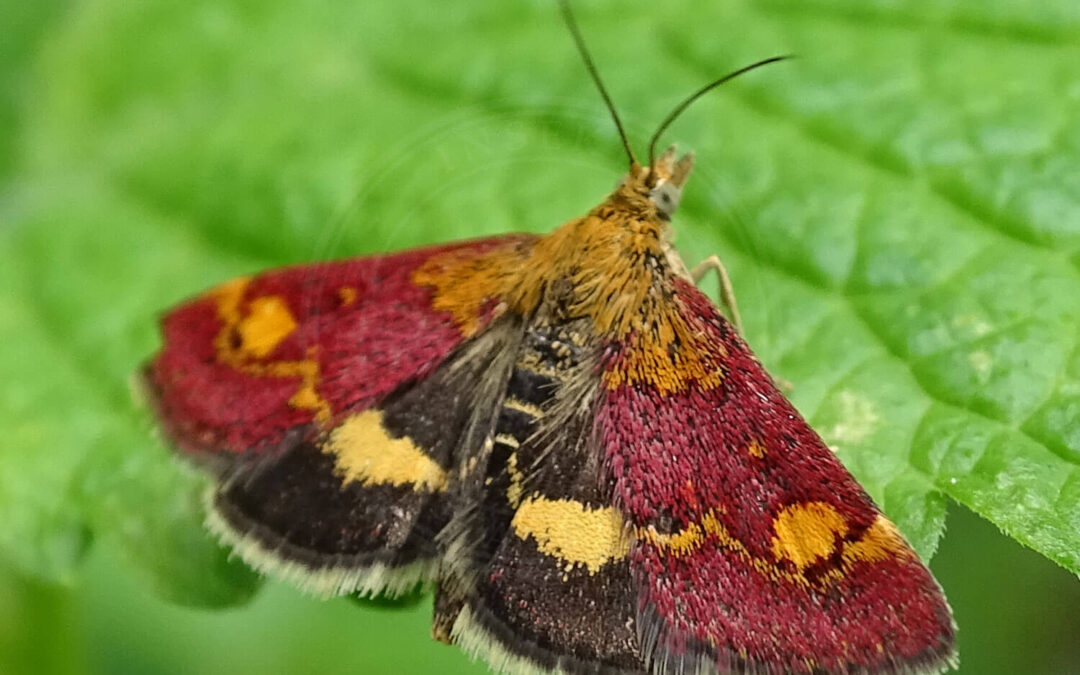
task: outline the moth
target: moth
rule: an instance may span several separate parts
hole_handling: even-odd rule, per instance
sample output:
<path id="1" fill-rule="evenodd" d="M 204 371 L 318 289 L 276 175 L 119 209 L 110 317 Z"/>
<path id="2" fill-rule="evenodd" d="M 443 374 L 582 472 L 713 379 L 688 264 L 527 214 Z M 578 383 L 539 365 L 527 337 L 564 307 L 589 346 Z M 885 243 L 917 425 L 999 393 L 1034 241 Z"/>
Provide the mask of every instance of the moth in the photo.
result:
<path id="1" fill-rule="evenodd" d="M 737 310 L 722 267 L 713 260 L 690 271 L 671 244 L 671 223 L 694 158 L 654 150 L 663 128 L 697 96 L 768 59 L 709 84 L 678 107 L 651 140 L 648 164 L 638 164 L 566 4 L 562 4 L 572 35 L 615 121 L 631 163 L 626 177 L 597 207 L 546 235 L 514 234 L 357 259 L 278 269 L 224 283 L 168 312 L 162 320 L 163 348 L 144 369 L 144 386 L 166 437 L 185 456 L 202 460 L 215 477 L 208 508 L 208 526 L 252 567 L 325 596 L 354 593 L 393 596 L 434 587 L 433 636 L 486 659 L 495 671 L 517 673 L 808 674 L 935 673 L 954 665 L 954 625 L 941 589 L 905 540 L 779 390 L 739 334 Z M 695 285 L 710 268 L 718 271 L 730 319 Z"/>

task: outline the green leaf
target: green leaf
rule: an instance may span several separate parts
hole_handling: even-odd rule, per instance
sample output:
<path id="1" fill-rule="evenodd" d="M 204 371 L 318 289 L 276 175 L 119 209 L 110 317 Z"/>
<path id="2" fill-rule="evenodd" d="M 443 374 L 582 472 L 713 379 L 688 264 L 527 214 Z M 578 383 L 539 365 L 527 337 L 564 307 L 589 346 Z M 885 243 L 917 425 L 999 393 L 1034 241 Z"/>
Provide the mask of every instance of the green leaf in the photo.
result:
<path id="1" fill-rule="evenodd" d="M 196 474 L 193 467 L 183 466 L 162 447 L 146 443 L 139 434 L 121 433 L 109 438 L 95 455 L 86 457 L 81 468 L 83 505 L 95 529 L 108 534 L 116 545 L 127 553 L 133 567 L 161 597 L 180 604 L 202 607 L 228 606 L 248 601 L 261 586 L 261 577 L 244 565 L 231 559 L 229 552 L 209 539 L 202 523 L 205 493 L 208 488 L 206 477 Z M 133 416 L 127 420 L 132 429 L 145 431 L 145 422 Z M 131 447 L 139 447 L 140 440 L 147 447 L 145 452 L 131 453 Z"/>
<path id="2" fill-rule="evenodd" d="M 0 301 L 8 304 L 0 314 L 0 359 L 5 385 L 0 388 L 0 425 L 9 432 L 1 449 L 0 508 L 8 524 L 0 534 L 0 550 L 27 572 L 49 580 L 70 582 L 91 531 L 123 547 L 162 594 L 183 603 L 215 606 L 243 601 L 255 591 L 257 577 L 208 536 L 201 526 L 203 479 L 183 470 L 152 438 L 148 420 L 134 412 L 127 381 L 155 342 L 152 307 L 162 302 L 175 274 L 175 262 L 182 254 L 186 239 L 163 227 L 159 238 L 146 239 L 144 230 L 156 217 L 113 198 L 103 185 L 77 187 L 71 179 L 54 183 L 41 179 L 9 202 L 17 227 L 0 237 L 3 265 Z"/>
<path id="3" fill-rule="evenodd" d="M 370 3 L 196 2 L 82 3 L 53 25 L 30 70 L 33 94 L 17 127 L 18 162 L 0 201 L 0 339 L 11 346 L 0 355 L 0 423 L 10 437 L 0 449 L 0 506 L 18 525 L 0 530 L 0 552 L 49 578 L 67 578 L 91 533 L 120 543 L 163 593 L 181 602 L 215 604 L 246 598 L 254 588 L 199 531 L 196 478 L 166 460 L 127 396 L 127 377 L 156 349 L 155 316 L 174 302 L 228 277 L 273 265 L 366 253 L 513 230 L 546 231 L 587 209 L 605 194 L 626 167 L 612 127 L 551 3 L 428 3 L 421 12 Z M 840 0 L 700 3 L 582 0 L 582 27 L 638 147 L 679 97 L 719 74 L 766 56 L 796 52 L 800 59 L 749 75 L 694 105 L 664 138 L 697 151 L 698 167 L 676 220 L 680 248 L 689 263 L 719 252 L 732 272 L 751 344 L 776 376 L 794 383 L 793 400 L 924 555 L 932 555 L 944 530 L 947 496 L 971 508 L 1020 542 L 1080 574 L 1080 203 L 1080 5 L 1063 1 L 917 0 L 893 3 Z"/>
<path id="4" fill-rule="evenodd" d="M 56 20 L 66 6 L 66 0 L 40 0 L 33 2 L 20 2 L 16 0 L 0 0 L 0 26 L 4 26 L 4 40 L 0 42 L 0 179 L 6 178 L 15 161 L 18 132 L 33 78 L 30 67 L 42 36 L 49 24 Z"/>
<path id="5" fill-rule="evenodd" d="M 0 284 L 6 291 L 0 298 L 0 342 L 6 346 L 0 352 L 0 368 L 5 386 L 0 387 L 0 425 L 5 431 L 0 457 L 0 509 L 5 525 L 0 531 L 0 550 L 11 563 L 51 581 L 71 582 L 73 567 L 87 546 L 89 534 L 73 496 L 73 466 L 92 448 L 92 439 L 103 431 L 108 411 L 92 406 L 82 407 L 94 398 L 54 337 L 37 325 L 32 307 L 11 294 L 14 281 L 7 265 L 0 272 Z"/>

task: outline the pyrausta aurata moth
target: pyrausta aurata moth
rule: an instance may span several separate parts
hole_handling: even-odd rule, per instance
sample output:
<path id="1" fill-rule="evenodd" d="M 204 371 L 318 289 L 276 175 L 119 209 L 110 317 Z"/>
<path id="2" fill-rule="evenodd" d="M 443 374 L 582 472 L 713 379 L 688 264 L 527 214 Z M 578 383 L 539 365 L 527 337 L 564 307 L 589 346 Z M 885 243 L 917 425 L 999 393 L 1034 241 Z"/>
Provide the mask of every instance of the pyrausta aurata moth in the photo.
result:
<path id="1" fill-rule="evenodd" d="M 734 75 L 708 85 L 677 108 L 651 140 L 648 166 L 638 165 L 566 5 L 562 5 L 573 35 L 613 115 L 631 160 L 629 174 L 595 209 L 543 236 L 517 234 L 365 258 L 280 269 L 227 282 L 171 311 L 163 318 L 164 348 L 145 369 L 145 385 L 168 438 L 182 453 L 206 459 L 217 479 L 210 500 L 208 525 L 250 565 L 322 594 L 402 594 L 424 586 L 435 587 L 434 637 L 486 658 L 495 670 L 508 672 L 704 674 L 935 673 L 954 665 L 954 625 L 935 579 L 899 533 L 782 394 L 743 341 L 723 268 L 709 262 L 690 271 L 670 244 L 670 221 L 692 166 L 692 156 L 653 155 L 660 132 L 691 100 Z M 710 268 L 719 271 L 729 319 L 695 285 Z"/>

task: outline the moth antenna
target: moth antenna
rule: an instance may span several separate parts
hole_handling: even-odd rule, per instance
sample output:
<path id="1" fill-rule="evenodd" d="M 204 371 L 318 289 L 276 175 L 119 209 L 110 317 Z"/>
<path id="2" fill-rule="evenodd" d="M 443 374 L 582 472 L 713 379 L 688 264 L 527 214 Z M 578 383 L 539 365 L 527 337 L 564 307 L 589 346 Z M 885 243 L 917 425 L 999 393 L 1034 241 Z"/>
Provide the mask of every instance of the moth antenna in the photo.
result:
<path id="1" fill-rule="evenodd" d="M 793 55 L 784 55 L 764 59 L 741 68 L 707 84 L 689 96 L 677 105 L 661 123 L 659 127 L 650 140 L 648 153 L 649 167 L 654 166 L 655 156 L 655 150 L 661 136 L 676 118 L 680 115 L 695 101 L 709 91 L 739 76 L 766 65 L 795 58 Z M 650 183 L 655 175 L 650 172 Z"/>
<path id="2" fill-rule="evenodd" d="M 614 105 L 602 81 L 572 12 L 568 0 L 557 0 L 565 21 L 589 73 L 596 85 L 612 117 L 625 150 L 632 166 L 636 166 L 638 163 L 632 149 L 623 125 Z"/>

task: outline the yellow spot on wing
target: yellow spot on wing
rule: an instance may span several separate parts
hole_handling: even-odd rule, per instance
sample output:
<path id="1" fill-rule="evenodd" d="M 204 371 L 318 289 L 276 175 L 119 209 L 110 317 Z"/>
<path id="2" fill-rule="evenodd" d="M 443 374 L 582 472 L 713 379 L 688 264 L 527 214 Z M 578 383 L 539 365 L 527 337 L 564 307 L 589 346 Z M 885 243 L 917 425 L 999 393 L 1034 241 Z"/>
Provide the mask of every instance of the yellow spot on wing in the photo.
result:
<path id="1" fill-rule="evenodd" d="M 343 286 L 338 289 L 338 295 L 341 302 L 342 306 L 348 306 L 353 304 L 357 299 L 358 293 L 356 288 L 349 286 Z"/>
<path id="2" fill-rule="evenodd" d="M 554 500 L 531 496 L 519 506 L 511 523 L 516 535 L 523 540 L 530 536 L 535 540 L 540 551 L 570 566 L 583 564 L 592 575 L 606 564 L 623 559 L 628 553 L 630 543 L 621 513 L 612 507 L 590 508 L 579 502 L 565 499 Z"/>
<path id="3" fill-rule="evenodd" d="M 836 538 L 844 536 L 849 528 L 843 516 L 830 505 L 823 502 L 810 502 L 787 506 L 777 517 L 774 522 L 775 536 L 772 541 L 772 550 L 778 560 L 787 559 L 793 563 L 801 570 L 832 554 L 835 549 Z"/>
<path id="4" fill-rule="evenodd" d="M 762 576 L 777 580 L 783 580 L 807 588 L 812 584 L 801 572 L 792 573 L 782 569 L 773 562 L 756 557 L 747 549 L 745 545 L 733 536 L 718 519 L 715 511 L 710 511 L 703 516 L 699 522 L 691 523 L 680 531 L 668 534 L 660 534 L 652 527 L 638 529 L 635 536 L 663 552 L 677 557 L 692 554 L 701 548 L 711 539 L 720 547 L 728 550 L 743 560 Z M 834 581 L 839 577 L 838 573 L 825 576 L 826 583 Z"/>
<path id="5" fill-rule="evenodd" d="M 240 349 L 253 358 L 264 358 L 274 351 L 276 347 L 296 329 L 297 324 L 284 299 L 279 296 L 273 295 L 255 298 L 249 304 L 248 314 L 237 325 L 236 329 L 241 340 Z"/>
<path id="6" fill-rule="evenodd" d="M 766 455 L 766 447 L 758 440 L 753 440 L 747 448 L 747 451 L 752 457 L 760 459 Z"/>
<path id="7" fill-rule="evenodd" d="M 669 534 L 660 534 L 653 526 L 636 528 L 635 535 L 638 540 L 654 547 L 664 554 L 678 557 L 693 554 L 711 541 L 736 555 L 760 574 L 775 580 L 781 580 L 804 587 L 816 586 L 825 587 L 840 580 L 855 562 L 875 563 L 900 556 L 915 556 L 894 524 L 881 514 L 857 541 L 846 542 L 841 549 L 842 566 L 821 571 L 813 583 L 803 572 L 804 566 L 793 560 L 800 568 L 795 572 L 785 570 L 774 561 L 753 556 L 743 543 L 733 537 L 717 517 L 716 511 L 709 511 L 697 522 L 690 523 L 680 530 Z M 801 556 L 807 556 L 817 547 L 817 552 L 834 549 L 834 539 L 828 533 L 839 534 L 848 530 L 843 518 L 829 505 L 820 502 L 791 506 L 783 512 L 777 523 L 783 522 L 787 544 Z M 808 529 L 804 520 L 801 535 L 814 531 L 808 541 L 788 531 L 791 525 L 800 525 L 799 518 L 810 520 L 816 518 Z M 773 542 L 774 552 L 780 547 L 781 552 L 788 552 L 776 537 Z M 806 562 L 805 557 L 797 559 Z"/>
<path id="8" fill-rule="evenodd" d="M 723 545 L 743 551 L 743 546 L 733 539 L 716 517 L 714 513 L 710 511 L 704 515 L 699 523 L 692 523 L 680 531 L 668 534 L 661 534 L 652 527 L 640 529 L 637 536 L 653 545 L 677 556 L 685 555 L 691 553 L 702 545 L 708 536 L 716 536 Z"/>
<path id="9" fill-rule="evenodd" d="M 658 326 L 652 333 L 647 333 L 641 338 L 634 338 L 624 350 L 616 366 L 604 372 L 604 381 L 609 389 L 635 385 L 640 382 L 650 382 L 663 395 L 684 391 L 693 382 L 699 390 L 708 391 L 719 386 L 724 377 L 722 367 L 723 346 L 718 343 L 709 343 L 707 337 L 691 328 L 681 316 L 674 314 L 661 319 L 671 324 Z M 682 344 L 689 345 L 678 354 L 672 354 L 670 346 L 677 341 L 667 334 L 673 332 L 676 327 Z"/>
<path id="10" fill-rule="evenodd" d="M 431 306 L 438 311 L 449 313 L 463 336 L 473 336 L 482 326 L 482 318 L 486 304 L 491 301 L 498 301 L 515 284 L 524 261 L 528 256 L 528 248 L 521 247 L 528 239 L 509 240 L 504 246 L 480 253 L 468 250 L 456 250 L 434 255 L 417 268 L 410 277 L 414 284 L 433 288 Z"/>
<path id="11" fill-rule="evenodd" d="M 316 422 L 327 423 L 331 416 L 330 406 L 316 390 L 319 379 L 319 365 L 314 348 L 309 349 L 305 359 L 297 360 L 263 361 L 296 327 L 296 322 L 283 299 L 278 296 L 265 296 L 256 298 L 249 303 L 247 315 L 243 310 L 243 299 L 251 278 L 243 277 L 222 284 L 211 291 L 222 326 L 213 341 L 218 361 L 242 373 L 255 377 L 300 378 L 300 386 L 288 402 L 293 408 L 314 410 Z"/>
<path id="12" fill-rule="evenodd" d="M 365 485 L 411 485 L 415 491 L 442 492 L 447 486 L 447 473 L 409 438 L 391 438 L 383 427 L 381 412 L 369 410 L 349 417 L 332 431 L 323 450 L 335 456 L 335 465 L 346 483 L 355 481 Z"/>
<path id="13" fill-rule="evenodd" d="M 872 563 L 881 561 L 891 557 L 902 555 L 910 550 L 897 528 L 888 518 L 879 514 L 871 526 L 863 534 L 858 541 L 847 544 L 841 554 L 846 566 L 858 561 Z"/>
<path id="14" fill-rule="evenodd" d="M 240 308 L 245 290 L 250 282 L 250 277 L 240 277 L 223 283 L 209 292 L 215 297 L 218 315 L 222 322 L 231 327 L 235 326 L 242 318 Z"/>
<path id="15" fill-rule="evenodd" d="M 319 366 L 314 357 L 314 348 L 309 353 L 309 358 L 299 361 L 282 361 L 268 364 L 267 373 L 277 377 L 291 377 L 299 376 L 301 380 L 301 386 L 289 400 L 289 404 L 295 408 L 315 410 L 318 421 L 323 422 L 328 421 L 330 416 L 329 405 L 316 390 L 319 377 Z"/>

